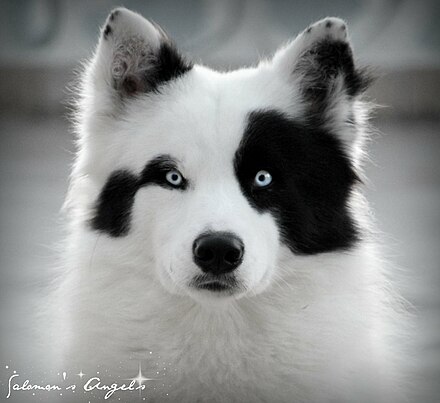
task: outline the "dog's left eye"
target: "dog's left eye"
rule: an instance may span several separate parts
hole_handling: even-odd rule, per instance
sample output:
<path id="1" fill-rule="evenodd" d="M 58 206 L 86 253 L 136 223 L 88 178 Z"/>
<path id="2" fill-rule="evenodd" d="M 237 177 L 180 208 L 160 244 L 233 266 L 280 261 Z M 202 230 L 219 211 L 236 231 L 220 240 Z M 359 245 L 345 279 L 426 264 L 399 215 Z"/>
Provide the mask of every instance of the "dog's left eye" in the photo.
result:
<path id="1" fill-rule="evenodd" d="M 258 172 L 257 173 L 254 180 L 254 185 L 261 188 L 266 187 L 270 185 L 272 181 L 272 175 L 268 172 L 264 170 L 262 170 Z"/>
<path id="2" fill-rule="evenodd" d="M 179 171 L 175 170 L 170 170 L 172 171 L 167 172 L 166 177 L 167 182 L 173 186 L 174 187 L 178 187 L 182 185 L 183 183 L 183 177 L 181 173 Z"/>

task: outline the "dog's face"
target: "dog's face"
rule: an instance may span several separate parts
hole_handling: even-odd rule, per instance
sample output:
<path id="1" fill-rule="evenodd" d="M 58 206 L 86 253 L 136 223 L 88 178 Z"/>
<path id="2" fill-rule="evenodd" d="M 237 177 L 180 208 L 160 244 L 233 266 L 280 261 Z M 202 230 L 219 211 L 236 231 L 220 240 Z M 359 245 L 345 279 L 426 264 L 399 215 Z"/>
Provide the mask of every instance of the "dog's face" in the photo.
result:
<path id="1" fill-rule="evenodd" d="M 281 254 L 310 255 L 349 248 L 356 242 L 358 230 L 348 207 L 349 195 L 356 181 L 357 119 L 357 97 L 365 87 L 366 80 L 354 67 L 345 26 L 340 19 L 326 19 L 313 25 L 275 55 L 274 60 L 262 62 L 258 67 L 222 73 L 189 63 L 182 58 L 161 29 L 136 14 L 119 8 L 110 15 L 104 27 L 96 54 L 85 75 L 81 111 L 81 147 L 74 176 L 87 176 L 91 194 L 88 206 L 89 217 L 84 223 L 87 230 L 104 236 L 101 250 L 112 262 L 147 270 L 154 269 L 163 286 L 170 292 L 190 295 L 196 299 L 235 297 L 261 292 L 276 278 L 282 276 L 279 266 Z"/>

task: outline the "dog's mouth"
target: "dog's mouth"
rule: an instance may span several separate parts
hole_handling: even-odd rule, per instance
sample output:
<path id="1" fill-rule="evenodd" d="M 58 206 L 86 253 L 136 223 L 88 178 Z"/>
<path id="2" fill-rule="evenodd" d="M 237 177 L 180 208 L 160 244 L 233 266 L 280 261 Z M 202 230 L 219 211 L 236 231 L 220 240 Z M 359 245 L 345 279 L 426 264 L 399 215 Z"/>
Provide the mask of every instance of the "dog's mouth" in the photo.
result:
<path id="1" fill-rule="evenodd" d="M 238 287 L 238 283 L 234 276 L 229 275 L 217 276 L 216 277 L 205 275 L 198 275 L 191 281 L 190 286 L 199 290 L 204 290 L 215 293 L 227 293 L 232 294 Z"/>
<path id="2" fill-rule="evenodd" d="M 206 282 L 198 285 L 197 288 L 206 290 L 211 291 L 218 292 L 225 291 L 231 288 L 231 286 L 218 281 L 213 281 L 211 282 Z"/>

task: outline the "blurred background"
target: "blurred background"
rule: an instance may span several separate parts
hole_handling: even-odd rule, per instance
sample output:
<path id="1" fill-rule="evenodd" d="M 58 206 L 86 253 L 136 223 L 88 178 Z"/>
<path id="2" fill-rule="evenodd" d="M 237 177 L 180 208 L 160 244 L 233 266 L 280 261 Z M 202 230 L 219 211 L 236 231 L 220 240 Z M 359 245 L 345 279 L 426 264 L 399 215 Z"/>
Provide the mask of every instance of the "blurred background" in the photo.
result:
<path id="1" fill-rule="evenodd" d="M 69 168 L 73 158 L 73 138 L 66 114 L 67 85 L 75 78 L 73 72 L 94 48 L 101 25 L 112 7 L 123 5 L 137 11 L 161 24 L 170 34 L 182 50 L 196 60 L 220 69 L 227 69 L 254 63 L 262 56 L 270 56 L 278 46 L 314 21 L 327 16 L 340 16 L 348 22 L 355 53 L 361 63 L 375 67 L 381 76 L 369 92 L 370 99 L 384 107 L 377 111 L 374 122 L 379 132 L 370 145 L 371 161 L 365 166 L 370 180 L 366 190 L 381 227 L 387 255 L 397 265 L 396 277 L 402 278 L 402 271 L 409 281 L 399 285 L 401 293 L 415 306 L 416 346 L 417 367 L 413 376 L 417 378 L 417 402 L 440 402 L 440 75 L 440 2 L 418 0 L 340 0 L 326 1 L 250 0 L 159 0 L 114 2 L 105 0 L 88 1 L 48 0 L 0 0 L 0 370 L 11 365 L 26 365 L 26 347 L 32 340 L 30 321 L 38 307 L 37 283 L 45 283 L 56 260 L 54 248 L 62 237 L 62 228 L 59 224 L 59 212 L 67 188 Z M 2 402 L 5 381 L 2 377 L 0 381 Z"/>

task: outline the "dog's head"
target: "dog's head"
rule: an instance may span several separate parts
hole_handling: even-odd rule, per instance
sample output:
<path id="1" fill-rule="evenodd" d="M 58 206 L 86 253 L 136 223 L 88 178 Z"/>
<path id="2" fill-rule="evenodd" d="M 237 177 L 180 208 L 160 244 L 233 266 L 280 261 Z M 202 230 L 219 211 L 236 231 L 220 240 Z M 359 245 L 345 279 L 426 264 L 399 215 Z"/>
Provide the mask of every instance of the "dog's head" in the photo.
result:
<path id="1" fill-rule="evenodd" d="M 360 97 L 369 80 L 354 66 L 345 23 L 337 18 L 327 18 L 312 25 L 276 53 L 272 59 L 263 61 L 256 67 L 227 72 L 219 72 L 191 63 L 181 56 L 163 30 L 135 13 L 118 8 L 110 14 L 103 28 L 95 55 L 85 72 L 82 87 L 79 118 L 80 146 L 69 203 L 81 207 L 80 224 L 88 233 L 101 235 L 100 248 L 93 252 L 103 256 L 114 266 L 134 267 L 139 270 L 154 270 L 164 287 L 172 292 L 188 294 L 197 299 L 243 295 L 261 291 L 279 275 L 281 254 L 310 255 L 350 248 L 358 239 L 358 228 L 349 206 L 349 198 L 357 179 L 362 111 Z"/>

